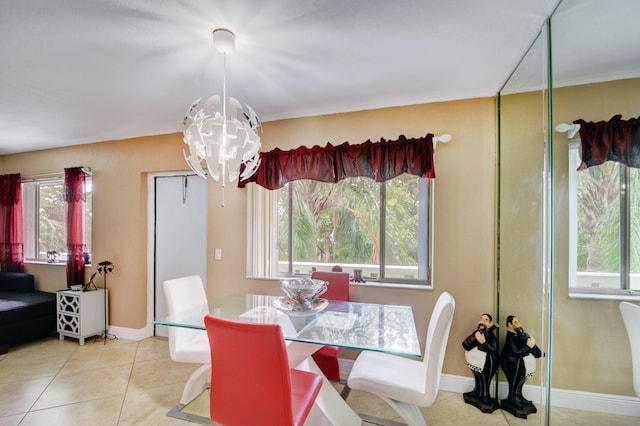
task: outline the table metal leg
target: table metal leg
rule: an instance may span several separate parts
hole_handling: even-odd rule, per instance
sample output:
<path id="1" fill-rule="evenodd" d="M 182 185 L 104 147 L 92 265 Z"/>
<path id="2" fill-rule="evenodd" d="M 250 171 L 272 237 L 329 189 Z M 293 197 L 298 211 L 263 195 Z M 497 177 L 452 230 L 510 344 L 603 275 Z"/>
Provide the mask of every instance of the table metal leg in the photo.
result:
<path id="1" fill-rule="evenodd" d="M 210 418 L 189 413 L 186 413 L 181 410 L 186 406 L 183 404 L 178 404 L 167 413 L 167 416 L 190 422 L 205 425 L 213 425 L 215 424 Z"/>
<path id="2" fill-rule="evenodd" d="M 184 387 L 180 403 L 171 409 L 167 414 L 167 416 L 191 422 L 207 425 L 211 425 L 215 424 L 208 417 L 200 416 L 194 414 L 186 413 L 182 411 L 188 404 L 198 397 L 201 393 L 209 388 L 209 382 L 211 375 L 211 364 L 204 364 L 192 373 Z"/>

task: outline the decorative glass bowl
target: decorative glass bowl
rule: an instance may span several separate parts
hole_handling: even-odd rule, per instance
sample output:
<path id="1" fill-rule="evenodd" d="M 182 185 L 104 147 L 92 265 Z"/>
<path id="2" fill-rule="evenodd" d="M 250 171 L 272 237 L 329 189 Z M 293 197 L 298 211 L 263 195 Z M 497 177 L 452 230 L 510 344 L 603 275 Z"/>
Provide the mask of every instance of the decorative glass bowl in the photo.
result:
<path id="1" fill-rule="evenodd" d="M 280 303 L 285 302 L 289 311 L 299 312 L 312 311 L 316 310 L 320 301 L 319 296 L 326 292 L 328 285 L 327 281 L 312 279 L 305 277 L 299 278 L 280 279 L 280 287 L 285 295 L 285 300 Z"/>

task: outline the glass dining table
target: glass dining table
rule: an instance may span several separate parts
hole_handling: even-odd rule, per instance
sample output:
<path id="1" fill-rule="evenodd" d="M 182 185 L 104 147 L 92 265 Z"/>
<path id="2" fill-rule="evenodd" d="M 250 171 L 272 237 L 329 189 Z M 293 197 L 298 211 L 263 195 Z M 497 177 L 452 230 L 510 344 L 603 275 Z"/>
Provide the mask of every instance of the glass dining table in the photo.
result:
<path id="1" fill-rule="evenodd" d="M 275 323 L 281 326 L 286 341 L 290 366 L 323 375 L 310 356 L 323 345 L 328 345 L 354 349 L 383 352 L 412 357 L 420 357 L 421 353 L 412 308 L 407 306 L 337 301 L 326 301 L 307 311 L 301 312 L 290 309 L 283 296 L 276 296 L 252 294 L 233 294 L 211 301 L 207 304 L 155 321 L 157 325 L 205 330 L 204 317 L 209 314 L 231 320 L 258 323 Z M 321 391 L 306 423 L 315 425 L 344 424 L 361 424 L 361 419 L 346 403 L 331 383 L 325 379 Z M 183 408 L 188 402 L 184 397 L 178 407 Z"/>

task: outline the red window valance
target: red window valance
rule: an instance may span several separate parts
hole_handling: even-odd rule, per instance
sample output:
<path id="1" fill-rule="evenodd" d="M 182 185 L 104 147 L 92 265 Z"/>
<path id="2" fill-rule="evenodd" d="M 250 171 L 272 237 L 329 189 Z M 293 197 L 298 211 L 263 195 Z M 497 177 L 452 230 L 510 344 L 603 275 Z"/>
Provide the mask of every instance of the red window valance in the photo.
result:
<path id="1" fill-rule="evenodd" d="M 85 201 L 86 191 L 86 177 L 82 167 L 75 167 L 71 168 L 65 168 L 64 200 L 68 203 L 71 203 L 81 201 Z"/>
<path id="2" fill-rule="evenodd" d="M 588 122 L 581 119 L 575 120 L 573 124 L 580 124 L 579 132 L 581 141 L 582 162 L 578 170 L 583 170 L 589 167 L 600 165 L 607 161 L 614 161 L 622 163 L 630 167 L 640 168 L 640 118 L 632 118 L 628 120 L 622 120 L 622 115 L 616 115 L 608 121 Z"/>
<path id="3" fill-rule="evenodd" d="M 261 163 L 254 175 L 238 183 L 238 187 L 244 187 L 247 183 L 254 182 L 268 189 L 273 190 L 281 188 L 289 182 L 302 179 L 310 179 L 323 182 L 334 183 L 349 177 L 369 177 L 378 182 L 383 182 L 405 173 L 427 178 L 436 178 L 433 160 L 433 134 L 428 134 L 424 137 L 408 139 L 401 135 L 396 141 L 387 141 L 383 139 L 375 143 L 368 140 L 364 143 L 352 145 L 346 142 L 335 147 L 329 143 L 324 147 L 316 146 L 309 148 L 303 146 L 285 152 L 277 148 L 267 152 L 260 152 Z"/>

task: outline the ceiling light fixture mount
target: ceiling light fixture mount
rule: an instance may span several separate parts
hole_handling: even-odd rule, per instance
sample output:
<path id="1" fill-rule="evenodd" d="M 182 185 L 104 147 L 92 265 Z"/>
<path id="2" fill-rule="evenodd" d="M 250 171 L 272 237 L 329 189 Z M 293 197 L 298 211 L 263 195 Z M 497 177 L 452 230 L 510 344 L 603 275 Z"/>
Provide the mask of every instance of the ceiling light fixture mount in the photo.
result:
<path id="1" fill-rule="evenodd" d="M 229 30 L 224 28 L 219 28 L 214 30 L 212 34 L 213 38 L 213 44 L 217 51 L 223 54 L 231 53 L 235 48 L 235 34 Z"/>
<path id="2" fill-rule="evenodd" d="M 222 103 L 219 95 L 199 98 L 189 107 L 184 118 L 184 141 L 189 147 L 189 154 L 182 150 L 186 161 L 195 173 L 206 179 L 207 172 L 216 182 L 222 177 L 222 204 L 224 208 L 224 191 L 228 173 L 228 181 L 233 182 L 239 177 L 245 179 L 253 175 L 260 164 L 259 150 L 261 146 L 258 130 L 260 122 L 256 114 L 250 106 L 245 105 L 246 112 L 242 112 L 238 119 L 238 112 L 244 108 L 241 103 L 232 97 L 227 100 L 226 91 L 226 55 L 235 49 L 235 34 L 224 27 L 213 30 L 213 45 L 223 55 L 224 64 Z M 243 163 L 245 168 L 241 175 L 240 168 Z M 206 165 L 206 173 L 203 165 L 203 160 Z"/>

